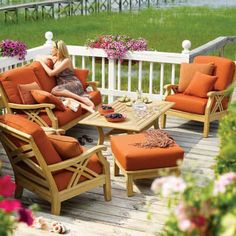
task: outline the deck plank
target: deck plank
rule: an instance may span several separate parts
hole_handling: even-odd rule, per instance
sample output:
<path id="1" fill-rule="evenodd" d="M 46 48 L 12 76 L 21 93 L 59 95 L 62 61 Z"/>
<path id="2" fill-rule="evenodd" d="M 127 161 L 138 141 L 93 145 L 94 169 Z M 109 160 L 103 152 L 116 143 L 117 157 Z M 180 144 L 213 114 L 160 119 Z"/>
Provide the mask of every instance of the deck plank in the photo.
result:
<path id="1" fill-rule="evenodd" d="M 155 197 L 150 189 L 152 179 L 139 180 L 135 181 L 134 191 L 136 192 L 135 196 L 130 198 L 126 197 L 125 181 L 123 176 L 115 177 L 111 173 L 112 191 L 112 202 L 106 202 L 104 201 L 102 188 L 96 188 L 63 203 L 61 216 L 54 216 L 50 214 L 50 205 L 29 191 L 25 191 L 22 200 L 26 206 L 36 203 L 40 204 L 41 210 L 37 215 L 41 215 L 50 220 L 55 220 L 63 222 L 71 231 L 67 234 L 72 236 L 83 235 L 128 235 L 133 236 L 150 235 L 152 231 L 160 232 L 168 211 L 166 202 L 162 199 Z M 209 138 L 202 138 L 202 124 L 194 121 L 188 121 L 178 118 L 168 118 L 166 131 L 169 132 L 185 151 L 185 158 L 182 167 L 182 173 L 186 174 L 191 171 L 199 180 L 199 184 L 203 183 L 207 180 L 213 178 L 214 171 L 211 169 L 215 162 L 214 158 L 219 153 L 219 141 L 217 134 L 218 122 L 212 122 Z M 93 142 L 85 146 L 90 147 L 96 145 L 97 139 L 97 130 L 88 126 L 79 125 L 68 131 L 67 134 L 76 137 L 86 134 L 93 138 Z M 4 150 L 0 147 L 0 158 L 3 162 L 3 174 L 9 174 L 13 176 L 11 167 L 6 157 Z M 147 210 L 146 203 L 148 202 L 152 203 L 155 221 L 151 221 L 147 220 Z M 104 153 L 113 168 L 113 164 L 109 142 L 107 139 L 104 144 L 109 148 Z M 44 233 L 38 230 L 40 236 Z M 18 233 L 17 236 L 26 235 Z M 21 232 L 25 231 L 22 228 Z"/>

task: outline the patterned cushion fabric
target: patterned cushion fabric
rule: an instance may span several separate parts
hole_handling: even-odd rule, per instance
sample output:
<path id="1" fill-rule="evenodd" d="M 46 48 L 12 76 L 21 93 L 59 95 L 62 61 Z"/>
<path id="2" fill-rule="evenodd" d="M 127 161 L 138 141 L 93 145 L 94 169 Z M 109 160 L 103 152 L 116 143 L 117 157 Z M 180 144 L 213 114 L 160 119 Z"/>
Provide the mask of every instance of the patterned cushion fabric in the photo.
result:
<path id="1" fill-rule="evenodd" d="M 0 77 L 0 81 L 8 98 L 9 102 L 14 103 L 21 104 L 23 103 L 20 96 L 17 86 L 19 84 L 28 84 L 34 82 L 38 82 L 36 83 L 40 84 L 36 76 L 32 70 L 33 69 L 31 69 L 27 67 L 19 67 L 21 68 L 16 68 L 3 73 Z"/>
<path id="2" fill-rule="evenodd" d="M 33 70 L 39 82 L 42 89 L 48 92 L 52 92 L 51 91 L 56 85 L 56 81 L 55 77 L 50 77 L 46 72 L 42 66 L 40 62 L 34 61 L 28 67 Z"/>
<path id="3" fill-rule="evenodd" d="M 86 90 L 87 86 L 87 82 L 89 71 L 90 70 L 84 69 L 74 69 L 75 74 L 78 79 L 79 79 L 83 86 L 84 90 Z"/>
<path id="4" fill-rule="evenodd" d="M 178 93 L 176 94 L 170 95 L 166 97 L 165 101 L 175 102 L 175 105 L 171 108 L 173 109 L 188 112 L 196 114 L 205 114 L 205 110 L 208 99 L 206 98 L 197 97 L 195 96 L 185 95 L 182 93 Z"/>
<path id="5" fill-rule="evenodd" d="M 129 135 L 111 136 L 111 148 L 113 153 L 115 157 L 126 171 L 130 171 L 151 169 L 169 167 L 173 167 L 177 166 L 177 161 L 183 159 L 184 153 L 183 149 L 176 144 L 174 146 L 166 148 L 153 148 L 149 149 L 145 148 L 141 148 L 133 145 L 131 145 L 136 143 L 143 142 L 146 136 L 142 133 L 139 134 Z"/>
<path id="6" fill-rule="evenodd" d="M 79 143 L 75 138 L 67 136 L 59 135 L 48 135 L 48 137 L 50 141 L 59 155 L 64 160 L 78 156 L 83 152 L 83 150 Z"/>
<path id="7" fill-rule="evenodd" d="M 39 90 L 41 89 L 37 82 L 32 82 L 34 83 L 26 84 L 21 84 L 17 85 L 19 92 L 21 98 L 23 102 L 23 104 L 35 104 L 36 102 L 36 101 L 33 97 L 31 93 L 31 90 Z"/>
<path id="8" fill-rule="evenodd" d="M 35 100 L 39 103 L 51 103 L 55 105 L 55 109 L 62 111 L 65 111 L 65 107 L 63 103 L 62 103 L 60 99 L 48 92 L 41 90 L 32 90 L 31 93 Z"/>
<path id="9" fill-rule="evenodd" d="M 220 90 L 218 91 L 225 90 L 232 82 L 235 69 L 235 63 L 229 59 L 215 56 L 198 56 L 194 58 L 194 63 L 214 63 L 215 67 L 215 69 L 213 75 L 217 75 L 217 79 L 214 86 L 214 90 Z"/>
<path id="10" fill-rule="evenodd" d="M 178 88 L 178 92 L 184 92 L 190 83 L 194 75 L 197 71 L 205 74 L 212 75 L 214 68 L 214 64 L 211 63 L 205 64 L 189 63 L 191 64 L 186 63 L 182 63 L 180 69 L 180 75 Z"/>
<path id="11" fill-rule="evenodd" d="M 189 95 L 206 98 L 208 92 L 212 91 L 217 78 L 217 76 L 212 76 L 208 75 L 198 72 L 196 72 L 193 78 L 188 86 L 185 90 L 184 93 L 185 95 Z"/>
<path id="12" fill-rule="evenodd" d="M 4 115 L 0 116 L 0 122 L 1 122 L 11 127 L 23 132 L 32 136 L 36 144 L 43 156 L 47 164 L 54 164 L 60 162 L 61 162 L 61 158 L 55 150 L 51 143 L 48 139 L 45 133 L 40 126 L 33 122 L 21 116 L 17 115 L 9 114 Z M 17 139 L 12 139 L 16 142 L 17 142 Z"/>

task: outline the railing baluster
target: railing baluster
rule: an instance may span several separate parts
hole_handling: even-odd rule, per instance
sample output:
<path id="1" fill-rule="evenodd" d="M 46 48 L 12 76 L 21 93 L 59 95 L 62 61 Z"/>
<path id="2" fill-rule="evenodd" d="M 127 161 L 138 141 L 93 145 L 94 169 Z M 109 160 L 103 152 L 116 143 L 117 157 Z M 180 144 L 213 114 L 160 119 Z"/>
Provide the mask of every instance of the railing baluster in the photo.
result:
<path id="1" fill-rule="evenodd" d="M 102 88 L 105 88 L 105 59 L 106 58 L 102 57 Z"/>
<path id="2" fill-rule="evenodd" d="M 95 67 L 95 57 L 92 57 L 92 81 L 95 81 L 95 72 L 96 74 Z"/>
<path id="3" fill-rule="evenodd" d="M 85 69 L 85 56 L 82 56 L 82 69 Z"/>
<path id="4" fill-rule="evenodd" d="M 142 88 L 142 61 L 139 61 L 139 67 L 138 82 L 138 89 L 141 90 Z"/>
<path id="5" fill-rule="evenodd" d="M 153 62 L 150 63 L 149 74 L 149 94 L 152 94 L 152 89 L 153 91 L 152 87 L 153 89 Z"/>
<path id="6" fill-rule="evenodd" d="M 131 89 L 131 60 L 129 60 L 128 63 L 128 90 L 130 93 Z"/>
<path id="7" fill-rule="evenodd" d="M 175 84 L 175 64 L 172 64 L 171 75 L 171 84 Z"/>
<path id="8" fill-rule="evenodd" d="M 73 67 L 76 67 L 75 59 L 75 55 L 72 55 L 72 61 Z"/>
<path id="9" fill-rule="evenodd" d="M 118 60 L 117 75 L 117 89 L 120 90 L 121 88 L 121 64 L 120 60 Z"/>
<path id="10" fill-rule="evenodd" d="M 165 64 L 161 63 L 160 78 L 160 95 L 162 98 L 163 94 L 163 89 L 164 75 L 164 65 Z"/>

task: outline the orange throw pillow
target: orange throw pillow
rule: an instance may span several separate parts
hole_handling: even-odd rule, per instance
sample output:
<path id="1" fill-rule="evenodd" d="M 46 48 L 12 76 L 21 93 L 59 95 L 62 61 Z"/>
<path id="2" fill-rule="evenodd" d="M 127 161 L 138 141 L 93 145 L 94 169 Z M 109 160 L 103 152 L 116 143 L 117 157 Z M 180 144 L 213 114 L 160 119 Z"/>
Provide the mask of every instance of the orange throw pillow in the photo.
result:
<path id="1" fill-rule="evenodd" d="M 31 93 L 31 90 L 39 90 L 41 89 L 37 82 L 32 82 L 34 83 L 26 84 L 18 84 L 17 86 L 20 96 L 22 100 L 23 104 L 35 104 L 36 102 Z"/>
<path id="2" fill-rule="evenodd" d="M 51 143 L 57 152 L 63 160 L 69 159 L 80 155 L 83 151 L 82 147 L 76 139 L 72 137 L 59 135 L 47 135 Z"/>
<path id="3" fill-rule="evenodd" d="M 87 80 L 89 72 L 89 70 L 85 69 L 74 69 L 75 76 L 79 79 L 83 86 L 83 87 L 85 91 L 88 85 L 87 84 Z"/>
<path id="4" fill-rule="evenodd" d="M 213 72 L 215 67 L 213 63 L 206 64 L 190 63 L 182 63 L 180 69 L 180 75 L 178 88 L 178 92 L 184 92 L 190 83 L 193 77 L 197 71 L 208 75 L 213 75 Z"/>
<path id="5" fill-rule="evenodd" d="M 208 75 L 198 72 L 196 72 L 188 87 L 187 88 L 184 92 L 185 95 L 190 95 L 205 98 L 203 97 L 207 97 L 207 93 L 213 90 L 214 85 L 217 79 L 217 76 L 212 76 Z"/>
<path id="6" fill-rule="evenodd" d="M 39 103 L 51 103 L 55 105 L 55 109 L 62 111 L 65 111 L 65 107 L 63 103 L 62 103 L 60 99 L 48 92 L 41 90 L 32 90 L 31 93 L 35 100 Z"/>

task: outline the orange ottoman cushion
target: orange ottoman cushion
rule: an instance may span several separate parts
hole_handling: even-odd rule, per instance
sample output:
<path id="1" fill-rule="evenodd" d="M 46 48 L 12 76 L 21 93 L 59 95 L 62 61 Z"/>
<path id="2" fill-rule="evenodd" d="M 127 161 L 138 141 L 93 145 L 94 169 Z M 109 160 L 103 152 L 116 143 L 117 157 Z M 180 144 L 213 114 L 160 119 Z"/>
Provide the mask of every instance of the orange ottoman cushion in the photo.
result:
<path id="1" fill-rule="evenodd" d="M 176 144 L 172 147 L 164 148 L 151 148 L 153 149 L 142 148 L 132 145 L 133 144 L 144 141 L 145 137 L 146 136 L 142 133 L 138 134 L 131 135 L 111 136 L 111 148 L 113 153 L 115 157 L 126 171 L 132 171 L 150 169 L 162 168 L 169 167 L 173 167 L 177 166 L 177 161 L 183 159 L 184 155 L 184 150 Z"/>

